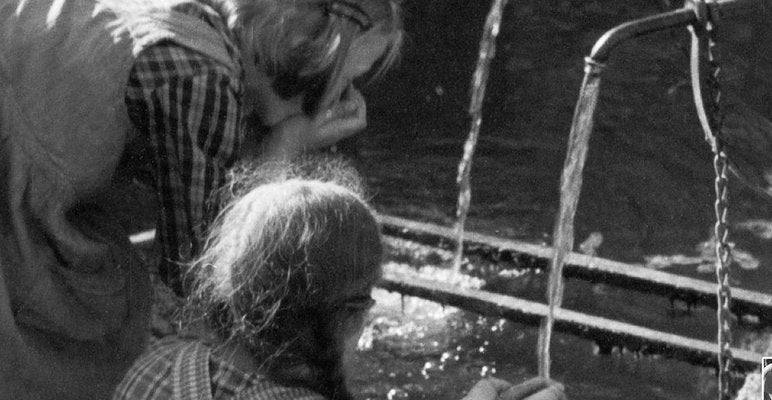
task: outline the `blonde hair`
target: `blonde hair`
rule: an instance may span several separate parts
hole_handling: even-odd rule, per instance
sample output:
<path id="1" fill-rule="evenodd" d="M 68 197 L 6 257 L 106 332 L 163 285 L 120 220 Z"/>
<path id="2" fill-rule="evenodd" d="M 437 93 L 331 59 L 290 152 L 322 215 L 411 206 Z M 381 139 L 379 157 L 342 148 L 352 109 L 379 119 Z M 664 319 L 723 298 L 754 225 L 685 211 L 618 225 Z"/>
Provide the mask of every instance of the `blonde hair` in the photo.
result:
<path id="1" fill-rule="evenodd" d="M 352 43 L 357 37 L 366 33 L 373 32 L 387 36 L 390 44 L 371 76 L 378 77 L 397 60 L 403 37 L 399 0 L 221 0 L 230 5 L 232 18 L 229 23 L 234 31 L 238 32 L 242 45 L 254 50 L 256 59 L 244 61 L 258 63 L 274 81 L 274 90 L 283 98 L 287 99 L 305 93 L 304 112 L 315 114 L 321 106 L 326 106 L 335 100 L 331 96 L 342 93 L 344 84 L 341 73 Z M 340 5 L 362 11 L 370 24 L 364 27 L 358 19 L 345 14 L 332 11 L 330 5 Z"/>
<path id="2" fill-rule="evenodd" d="M 227 19 L 228 26 L 243 47 L 253 50 L 256 59 L 243 61 L 258 64 L 273 80 L 273 89 L 284 99 L 304 94 L 304 112 L 314 115 L 322 106 L 327 107 L 337 100 L 332 97 L 343 92 L 345 82 L 341 73 L 353 42 L 360 35 L 375 33 L 386 36 L 389 40 L 388 48 L 370 75 L 371 79 L 379 77 L 397 61 L 403 39 L 399 0 L 196 0 L 214 8 Z M 133 18 L 147 11 L 167 9 L 189 0 L 99 0 L 100 7 L 106 7 L 122 17 L 113 28 L 122 33 L 127 23 L 131 24 Z M 363 26 L 360 20 L 345 12 L 336 12 L 334 5 L 357 10 L 369 23 Z"/>
<path id="3" fill-rule="evenodd" d="M 196 286 L 191 300 L 226 339 L 237 339 L 246 345 L 271 378 L 283 383 L 304 385 L 331 398 L 349 399 L 340 363 L 341 349 L 335 341 L 342 322 L 351 317 L 345 313 L 347 301 L 368 296 L 371 288 L 380 277 L 382 248 L 379 229 L 373 212 L 360 195 L 361 187 L 353 171 L 338 164 L 324 164 L 323 167 L 308 168 L 272 165 L 256 170 L 242 169 L 229 189 L 234 198 L 217 219 L 203 253 L 192 268 Z M 271 171 L 269 179 L 254 177 L 266 174 L 266 169 Z M 326 178 L 306 178 L 314 175 Z"/>

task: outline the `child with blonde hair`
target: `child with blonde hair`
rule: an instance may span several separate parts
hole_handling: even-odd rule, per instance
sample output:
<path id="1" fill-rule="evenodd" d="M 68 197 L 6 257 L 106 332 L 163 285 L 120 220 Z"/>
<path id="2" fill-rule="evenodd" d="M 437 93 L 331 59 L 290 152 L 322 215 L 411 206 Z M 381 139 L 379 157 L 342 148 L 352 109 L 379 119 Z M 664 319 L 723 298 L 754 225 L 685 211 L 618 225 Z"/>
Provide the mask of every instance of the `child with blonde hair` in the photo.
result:
<path id="1" fill-rule="evenodd" d="M 252 179 L 240 180 L 235 198 L 223 211 L 212 230 L 204 252 L 194 263 L 195 291 L 189 303 L 217 334 L 212 345 L 174 336 L 157 341 L 137 361 L 117 389 L 114 399 L 204 399 L 282 399 L 291 400 L 353 399 L 345 382 L 355 368 L 353 356 L 369 310 L 375 304 L 370 292 L 381 277 L 382 244 L 378 224 L 372 210 L 362 199 L 355 174 L 338 173 L 333 181 L 292 177 L 254 187 Z M 515 386 L 497 378 L 480 381 L 465 400 L 515 400 L 534 395 L 533 399 L 556 400 L 564 398 L 561 387 L 548 381 L 538 380 Z"/>

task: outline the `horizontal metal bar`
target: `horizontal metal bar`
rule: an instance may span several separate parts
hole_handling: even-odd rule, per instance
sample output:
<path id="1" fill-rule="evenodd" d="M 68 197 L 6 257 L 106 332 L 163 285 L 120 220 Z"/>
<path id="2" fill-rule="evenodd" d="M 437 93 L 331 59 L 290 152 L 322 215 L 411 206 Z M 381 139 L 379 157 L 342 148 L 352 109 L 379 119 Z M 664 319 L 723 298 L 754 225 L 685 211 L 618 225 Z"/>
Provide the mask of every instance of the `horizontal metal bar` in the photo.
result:
<path id="1" fill-rule="evenodd" d="M 612 320 L 564 309 L 556 309 L 555 314 L 555 330 L 598 342 L 603 346 L 616 346 L 646 354 L 656 354 L 698 365 L 715 367 L 717 358 L 717 344 L 658 331 Z M 547 305 L 474 289 L 463 288 L 447 283 L 426 280 L 412 276 L 402 277 L 388 271 L 379 286 L 387 290 L 425 299 L 475 312 L 487 316 L 503 318 L 533 326 L 538 326 L 540 320 L 547 315 L 548 309 Z M 746 374 L 759 368 L 762 355 L 739 349 L 732 349 L 733 362 L 732 367 L 735 372 Z"/>
<path id="2" fill-rule="evenodd" d="M 563 273 L 566 277 L 604 283 L 619 287 L 665 296 L 692 304 L 699 304 L 716 309 L 716 283 L 709 282 L 624 263 L 576 253 L 569 253 Z M 475 254 L 490 260 L 509 260 L 524 268 L 547 269 L 552 256 L 553 248 L 471 232 L 465 232 L 464 249 L 465 254 Z M 419 222 L 391 216 L 379 215 L 385 234 L 444 248 L 452 248 L 455 244 L 455 234 L 452 229 L 433 224 Z M 733 287 L 731 307 L 732 312 L 738 315 L 756 315 L 764 324 L 772 324 L 772 296 L 761 293 Z"/>

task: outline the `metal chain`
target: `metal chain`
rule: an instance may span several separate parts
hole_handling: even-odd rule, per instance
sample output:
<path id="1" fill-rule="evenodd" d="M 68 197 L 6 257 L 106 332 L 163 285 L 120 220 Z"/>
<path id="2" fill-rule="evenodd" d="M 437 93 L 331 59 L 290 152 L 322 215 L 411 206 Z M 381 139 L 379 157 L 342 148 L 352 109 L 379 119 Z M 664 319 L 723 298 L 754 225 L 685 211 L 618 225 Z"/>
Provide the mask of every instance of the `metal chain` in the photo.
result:
<path id="1" fill-rule="evenodd" d="M 726 220 L 728 208 L 727 195 L 727 157 L 718 140 L 717 142 L 719 150 L 714 156 L 714 168 L 716 175 L 715 184 L 716 200 L 714 205 L 717 220 L 714 228 L 716 239 L 715 252 L 716 256 L 717 302 L 717 319 L 718 327 L 717 340 L 719 348 L 718 356 L 719 398 L 723 400 L 731 399 L 729 380 L 732 355 L 730 347 L 731 342 L 730 311 L 731 292 L 729 279 L 730 275 L 731 253 L 727 242 L 728 230 Z"/>
<path id="2" fill-rule="evenodd" d="M 714 185 L 716 198 L 714 206 L 716 221 L 714 228 L 715 242 L 717 293 L 717 340 L 719 348 L 718 355 L 718 378 L 719 400 L 731 400 L 730 375 L 730 366 L 732 358 L 731 347 L 731 313 L 730 308 L 731 294 L 730 281 L 731 250 L 728 244 L 728 226 L 727 222 L 728 204 L 728 183 L 727 174 L 728 160 L 722 141 L 721 130 L 723 126 L 723 116 L 720 109 L 721 101 L 721 91 L 720 82 L 721 68 L 717 60 L 715 23 L 718 19 L 718 6 L 714 3 L 710 10 L 710 16 L 705 26 L 708 41 L 707 54 L 710 73 L 708 80 L 710 88 L 709 110 L 708 116 L 712 133 L 712 147 L 714 155 L 713 162 L 715 177 Z"/>

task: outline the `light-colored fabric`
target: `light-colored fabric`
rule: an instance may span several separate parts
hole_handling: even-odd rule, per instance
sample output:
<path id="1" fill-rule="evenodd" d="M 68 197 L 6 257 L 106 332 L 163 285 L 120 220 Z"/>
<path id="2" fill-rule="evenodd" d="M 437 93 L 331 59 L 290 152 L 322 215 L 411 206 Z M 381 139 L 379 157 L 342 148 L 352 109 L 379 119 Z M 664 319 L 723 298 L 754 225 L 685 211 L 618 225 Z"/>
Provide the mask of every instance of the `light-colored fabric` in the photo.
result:
<path id="1" fill-rule="evenodd" d="M 115 175 L 129 137 L 129 122 L 124 101 L 126 82 L 139 42 L 142 47 L 162 38 L 174 40 L 196 29 L 209 29 L 207 25 L 190 19 L 176 19 L 163 0 L 153 0 L 156 19 L 168 18 L 172 23 L 159 23 L 144 32 L 131 23 L 133 14 L 120 19 L 101 2 L 93 0 L 11 0 L 0 3 L 0 339 L 0 399 L 105 399 L 144 344 L 150 294 L 146 268 L 131 247 L 125 231 L 113 213 L 124 200 L 115 189 L 125 178 Z M 225 53 L 211 41 L 190 43 L 216 59 Z M 150 36 L 159 29 L 170 31 Z"/>
<path id="2" fill-rule="evenodd" d="M 113 400 L 165 400 L 169 399 L 182 400 L 324 400 L 324 397 L 308 389 L 300 387 L 288 387 L 276 384 L 261 375 L 243 372 L 226 361 L 216 357 L 208 346 L 197 341 L 170 336 L 160 340 L 156 339 L 137 360 L 118 386 L 113 396 Z"/>

